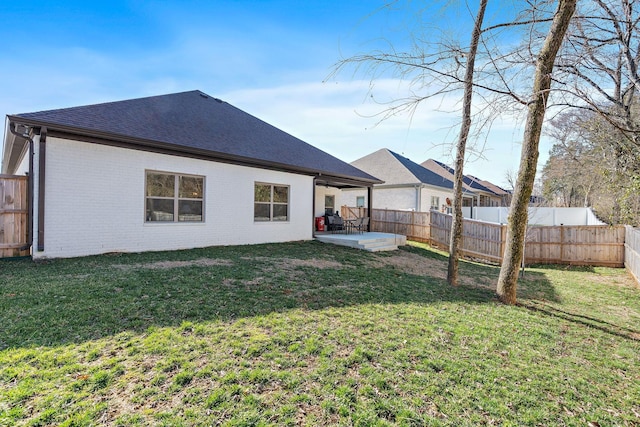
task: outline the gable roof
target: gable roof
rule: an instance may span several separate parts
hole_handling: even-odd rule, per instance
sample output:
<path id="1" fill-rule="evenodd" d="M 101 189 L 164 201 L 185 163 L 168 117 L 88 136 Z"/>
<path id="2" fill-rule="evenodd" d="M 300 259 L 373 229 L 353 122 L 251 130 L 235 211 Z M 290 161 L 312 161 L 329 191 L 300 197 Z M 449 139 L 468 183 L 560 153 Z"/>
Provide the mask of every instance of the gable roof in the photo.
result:
<path id="1" fill-rule="evenodd" d="M 422 166 L 440 175 L 448 178 L 452 180 L 454 179 L 454 169 L 443 163 L 433 159 L 429 159 L 421 164 Z M 481 184 L 477 178 L 463 175 L 463 187 L 470 191 L 479 191 L 496 195 L 494 191 Z"/>
<path id="2" fill-rule="evenodd" d="M 476 177 L 470 176 L 472 178 L 476 180 L 481 184 L 487 188 L 491 190 L 496 194 L 500 196 L 505 196 L 511 194 L 509 191 L 488 181 L 484 180 L 482 180 Z"/>
<path id="3" fill-rule="evenodd" d="M 447 189 L 453 189 L 453 184 L 452 180 L 436 173 L 418 164 L 403 156 L 388 149 L 383 148 L 354 161 L 351 164 L 369 173 L 377 176 L 384 180 L 386 185 L 409 185 L 424 184 Z M 465 193 L 470 191 L 466 188 Z"/>
<path id="4" fill-rule="evenodd" d="M 368 185 L 382 181 L 225 102 L 196 90 L 186 92 L 76 107 L 12 115 L 7 120 L 32 127 L 46 127 L 50 136 L 76 137 L 87 142 L 117 142 L 128 147 L 204 158 L 214 160 L 313 175 L 322 175 Z"/>
<path id="5" fill-rule="evenodd" d="M 452 181 L 433 172 L 403 156 L 400 155 L 392 151 L 388 150 L 390 154 L 398 160 L 402 166 L 403 166 L 413 174 L 421 183 L 451 189 L 453 188 L 453 183 Z"/>

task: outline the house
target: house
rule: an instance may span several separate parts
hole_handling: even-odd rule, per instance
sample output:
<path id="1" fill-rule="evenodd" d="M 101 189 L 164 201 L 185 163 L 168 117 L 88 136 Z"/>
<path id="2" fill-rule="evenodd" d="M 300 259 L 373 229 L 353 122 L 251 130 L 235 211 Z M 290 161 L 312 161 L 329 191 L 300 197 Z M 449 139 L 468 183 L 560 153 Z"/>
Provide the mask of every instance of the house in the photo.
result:
<path id="1" fill-rule="evenodd" d="M 374 185 L 374 196 L 373 207 L 379 209 L 412 210 L 420 212 L 425 212 L 432 209 L 445 211 L 450 208 L 453 197 L 453 184 L 452 180 L 436 173 L 388 149 L 381 149 L 350 163 L 356 167 L 385 181 Z M 365 192 L 361 189 L 353 188 L 342 190 L 342 204 L 349 206 L 364 206 L 365 200 Z M 474 195 L 471 191 L 465 191 L 463 197 L 470 200 Z"/>
<path id="2" fill-rule="evenodd" d="M 32 258 L 70 257 L 113 252 L 157 251 L 220 245 L 255 244 L 313 239 L 314 217 L 324 214 L 326 195 L 339 194 L 339 188 L 358 188 L 367 194 L 368 204 L 372 199 L 372 186 L 382 181 L 292 136 L 225 102 L 197 90 L 180 93 L 7 116 L 1 174 L 29 174 L 30 202 L 28 243 L 32 245 Z"/>
<path id="3" fill-rule="evenodd" d="M 463 178 L 463 188 L 467 191 L 476 194 L 474 198 L 463 199 L 463 207 L 487 207 L 506 206 L 507 201 L 506 190 L 502 190 L 499 195 L 490 188 L 482 184 L 482 181 L 474 177 L 465 175 Z M 442 177 L 453 181 L 454 177 L 454 169 L 441 162 L 431 159 L 429 159 L 420 164 L 425 168 L 437 174 Z"/>
<path id="4" fill-rule="evenodd" d="M 467 175 L 472 179 L 478 182 L 479 184 L 492 191 L 500 200 L 496 206 L 502 207 L 506 207 L 510 206 L 512 196 L 511 192 L 486 180 L 482 180 L 473 176 Z"/>

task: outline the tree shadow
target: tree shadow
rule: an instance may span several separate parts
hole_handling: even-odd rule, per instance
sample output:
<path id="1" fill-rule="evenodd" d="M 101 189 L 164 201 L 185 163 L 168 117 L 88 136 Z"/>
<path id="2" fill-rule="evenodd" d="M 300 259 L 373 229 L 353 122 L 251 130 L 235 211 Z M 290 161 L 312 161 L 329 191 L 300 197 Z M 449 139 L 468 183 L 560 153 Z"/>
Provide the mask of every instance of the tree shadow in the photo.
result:
<path id="1" fill-rule="evenodd" d="M 548 304 L 538 302 L 533 300 L 527 301 L 519 301 L 518 306 L 522 307 L 535 312 L 581 325 L 596 329 L 609 334 L 622 338 L 634 341 L 640 341 L 640 331 L 623 327 L 607 321 L 590 316 L 586 316 L 557 308 Z"/>
<path id="2" fill-rule="evenodd" d="M 437 304 L 443 302 L 461 302 L 469 304 L 496 304 L 495 288 L 498 272 L 496 267 L 466 262 L 461 263 L 462 286 L 452 287 L 445 282 L 447 256 L 434 251 L 418 248 L 408 248 L 398 252 L 377 254 L 315 242 L 295 242 L 280 244 L 207 248 L 193 250 L 136 254 L 117 254 L 83 258 L 53 260 L 35 263 L 29 260 L 2 262 L 0 273 L 0 311 L 4 323 L 0 335 L 0 349 L 16 347 L 53 346 L 98 339 L 127 331 L 141 333 L 152 327 L 175 327 L 186 321 L 226 321 L 296 309 L 318 310 L 367 304 Z M 531 272 L 519 290 L 519 296 L 557 301 L 552 285 L 542 273 Z M 412 268 L 414 264 L 428 268 L 424 270 Z"/>
<path id="3" fill-rule="evenodd" d="M 524 273 L 521 272 L 518 282 L 517 292 L 518 298 L 544 300 L 555 302 L 562 302 L 553 284 L 543 272 L 529 269 L 525 269 Z M 491 290 L 495 294 L 500 268 L 498 265 L 492 265 L 461 259 L 459 263 L 459 272 L 462 284 L 466 286 L 481 286 Z M 433 259 L 443 262 L 445 271 L 447 270 L 448 254 L 421 247 L 410 246 L 403 249 L 410 252 L 415 253 L 427 259 Z"/>

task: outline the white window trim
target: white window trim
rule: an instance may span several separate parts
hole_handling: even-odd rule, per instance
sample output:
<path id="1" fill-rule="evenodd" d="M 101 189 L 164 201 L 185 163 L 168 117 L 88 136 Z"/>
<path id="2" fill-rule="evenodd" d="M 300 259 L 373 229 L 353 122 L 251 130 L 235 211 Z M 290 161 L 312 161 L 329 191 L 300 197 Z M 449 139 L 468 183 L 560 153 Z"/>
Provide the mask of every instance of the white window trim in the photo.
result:
<path id="1" fill-rule="evenodd" d="M 183 225 L 192 224 L 201 224 L 205 223 L 205 212 L 206 176 L 191 174 L 145 169 L 144 188 L 144 207 L 143 211 L 144 215 L 144 223 L 148 225 L 158 225 L 179 224 Z M 174 175 L 174 196 L 172 197 L 147 196 L 147 179 L 149 173 L 153 174 Z M 164 200 L 174 200 L 174 219 L 165 221 L 152 221 L 147 219 L 147 202 L 148 198 Z M 179 183 L 181 177 L 199 178 L 203 179 L 202 198 L 189 198 L 179 197 Z M 193 221 L 179 221 L 179 201 L 202 201 L 202 211 L 201 220 Z"/>
<path id="2" fill-rule="evenodd" d="M 256 181 L 254 184 L 254 197 L 254 212 L 253 216 L 254 220 L 254 223 L 288 223 L 290 220 L 291 189 L 291 185 L 273 183 Z M 270 202 L 257 202 L 255 199 L 255 185 L 261 185 L 270 186 Z M 257 220 L 255 214 L 255 204 L 269 204 L 269 220 Z M 273 202 L 274 196 L 274 187 L 287 187 L 287 203 L 277 202 Z M 274 205 L 287 205 L 286 220 L 274 220 L 273 209 Z"/>

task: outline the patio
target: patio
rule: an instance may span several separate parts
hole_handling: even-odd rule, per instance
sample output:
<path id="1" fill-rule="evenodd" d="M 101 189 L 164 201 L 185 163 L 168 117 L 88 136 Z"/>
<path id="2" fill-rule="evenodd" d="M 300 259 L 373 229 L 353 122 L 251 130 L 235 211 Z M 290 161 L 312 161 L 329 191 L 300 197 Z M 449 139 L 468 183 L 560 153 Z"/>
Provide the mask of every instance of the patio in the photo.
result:
<path id="1" fill-rule="evenodd" d="M 315 238 L 320 242 L 352 247 L 372 252 L 397 250 L 399 246 L 406 245 L 406 237 L 402 235 L 378 232 L 368 232 L 352 234 L 338 234 L 327 232 L 315 232 Z"/>

